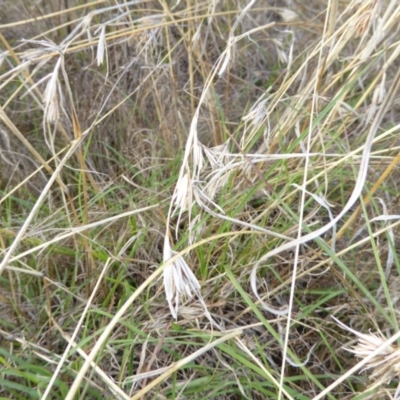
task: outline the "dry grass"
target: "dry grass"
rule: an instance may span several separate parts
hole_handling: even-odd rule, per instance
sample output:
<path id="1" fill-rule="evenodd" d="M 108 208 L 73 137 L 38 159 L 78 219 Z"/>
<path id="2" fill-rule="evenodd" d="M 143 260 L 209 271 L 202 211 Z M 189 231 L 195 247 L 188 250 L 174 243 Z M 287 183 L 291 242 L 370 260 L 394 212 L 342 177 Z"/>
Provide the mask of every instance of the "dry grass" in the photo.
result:
<path id="1" fill-rule="evenodd" d="M 298 1 L 149 1 L 37 2 L 21 0 L 1 3 L 0 22 L 0 247 L 0 398 L 15 399 L 204 399 L 368 399 L 398 398 L 399 349 L 398 294 L 400 267 L 396 243 L 399 230 L 399 99 L 400 7 L 395 1 L 316 2 L 307 6 Z"/>

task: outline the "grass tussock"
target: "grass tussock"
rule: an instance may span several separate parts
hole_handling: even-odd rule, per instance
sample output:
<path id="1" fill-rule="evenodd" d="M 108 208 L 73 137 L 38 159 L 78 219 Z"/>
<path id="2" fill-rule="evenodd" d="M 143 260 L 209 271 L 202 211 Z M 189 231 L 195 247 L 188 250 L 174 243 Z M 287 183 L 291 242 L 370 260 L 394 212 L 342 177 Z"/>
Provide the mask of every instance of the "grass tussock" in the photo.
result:
<path id="1" fill-rule="evenodd" d="M 399 166 L 400 8 L 396 0 L 365 0 L 338 2 L 258 1 L 96 1 L 38 2 L 19 0 L 2 4 L 0 23 L 0 398 L 15 399 L 341 399 L 397 399 L 399 388 L 399 320 L 397 311 L 400 268 L 397 239 L 399 231 Z"/>

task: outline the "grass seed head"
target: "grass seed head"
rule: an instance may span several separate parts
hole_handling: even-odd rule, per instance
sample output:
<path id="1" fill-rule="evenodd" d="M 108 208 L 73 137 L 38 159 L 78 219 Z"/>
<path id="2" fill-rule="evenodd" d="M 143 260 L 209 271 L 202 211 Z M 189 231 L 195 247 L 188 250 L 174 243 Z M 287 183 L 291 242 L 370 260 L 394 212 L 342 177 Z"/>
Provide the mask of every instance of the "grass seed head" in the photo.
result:
<path id="1" fill-rule="evenodd" d="M 299 19 L 298 14 L 294 11 L 289 9 L 283 8 L 279 10 L 279 13 L 282 19 L 286 22 L 291 22 L 295 21 Z"/>
<path id="2" fill-rule="evenodd" d="M 356 37 L 362 36 L 369 28 L 373 20 L 378 14 L 377 12 L 378 8 L 378 0 L 356 0 L 350 5 L 349 9 L 354 11 L 358 11 L 358 15 L 357 15 L 353 25 L 354 29 L 356 33 Z"/>
<path id="3" fill-rule="evenodd" d="M 99 66 L 103 64 L 104 63 L 104 59 L 106 47 L 106 38 L 105 34 L 106 32 L 106 28 L 104 25 L 101 29 L 100 36 L 99 34 L 99 39 L 97 51 L 97 65 Z"/>
<path id="4" fill-rule="evenodd" d="M 169 263 L 165 268 L 163 276 L 164 280 L 164 285 L 167 301 L 172 315 L 176 320 L 177 318 L 179 303 L 182 297 L 192 298 L 194 293 L 204 305 L 200 291 L 200 284 L 188 265 L 182 257 L 180 257 Z M 168 237 L 166 236 L 164 243 L 164 263 L 169 262 L 169 260 L 177 254 L 177 253 L 172 250 L 170 244 Z"/>
<path id="5" fill-rule="evenodd" d="M 49 79 L 43 96 L 43 100 L 45 108 L 45 119 L 50 122 L 58 121 L 60 114 L 60 99 L 59 95 L 60 91 L 58 77 L 59 71 L 61 66 L 62 58 L 60 57 L 57 62 L 55 67 L 53 71 L 50 75 L 50 79 Z"/>
<path id="6" fill-rule="evenodd" d="M 396 345 L 388 345 L 371 359 L 367 362 L 365 367 L 360 372 L 368 372 L 370 378 L 380 384 L 388 384 L 400 374 L 400 348 Z M 350 349 L 346 348 L 344 349 L 354 354 L 357 358 L 364 359 L 369 356 L 387 341 L 385 337 L 382 333 L 374 334 L 375 333 L 364 334 L 350 328 L 340 322 L 338 322 L 343 328 L 356 335 L 358 339 L 358 343 Z"/>

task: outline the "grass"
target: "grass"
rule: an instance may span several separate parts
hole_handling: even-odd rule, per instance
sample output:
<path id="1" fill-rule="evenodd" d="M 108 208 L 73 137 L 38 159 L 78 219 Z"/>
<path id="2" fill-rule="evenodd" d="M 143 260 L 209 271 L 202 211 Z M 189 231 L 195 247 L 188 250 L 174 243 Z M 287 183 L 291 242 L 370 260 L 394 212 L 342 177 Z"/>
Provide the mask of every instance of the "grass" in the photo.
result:
<path id="1" fill-rule="evenodd" d="M 0 399 L 343 399 L 390 399 L 398 397 L 400 361 L 398 316 L 400 259 L 397 254 L 399 225 L 399 42 L 398 23 L 400 9 L 396 1 L 314 2 L 307 6 L 300 2 L 238 1 L 98 1 L 36 2 L 20 0 L 5 4 L 0 14 Z"/>

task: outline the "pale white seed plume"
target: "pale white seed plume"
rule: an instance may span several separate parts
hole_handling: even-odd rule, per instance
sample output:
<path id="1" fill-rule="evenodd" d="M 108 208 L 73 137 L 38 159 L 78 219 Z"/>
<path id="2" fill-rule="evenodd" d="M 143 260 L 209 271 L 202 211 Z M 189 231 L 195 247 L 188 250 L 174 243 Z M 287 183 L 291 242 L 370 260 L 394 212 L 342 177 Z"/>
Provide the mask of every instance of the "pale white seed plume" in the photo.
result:
<path id="1" fill-rule="evenodd" d="M 227 47 L 223 53 L 222 55 L 223 57 L 223 61 L 220 69 L 218 73 L 219 77 L 220 75 L 221 77 L 227 68 L 232 57 L 232 48 L 235 42 L 234 38 L 230 38 L 228 41 Z"/>
<path id="2" fill-rule="evenodd" d="M 202 146 L 205 155 L 209 162 L 211 167 L 213 170 L 217 169 L 222 168 L 229 162 L 231 154 L 229 150 L 229 144 L 230 144 L 229 140 L 220 145 L 210 148 L 206 146 Z"/>
<path id="3" fill-rule="evenodd" d="M 242 117 L 242 120 L 247 123 L 256 127 L 257 128 L 262 124 L 264 120 L 267 116 L 267 105 L 270 100 L 270 98 L 268 97 L 256 102 L 251 109 L 246 115 Z"/>
<path id="4" fill-rule="evenodd" d="M 75 27 L 64 39 L 60 44 L 60 48 L 66 49 L 68 46 L 82 34 L 86 33 L 91 43 L 91 37 L 90 28 L 92 20 L 95 16 L 107 13 L 115 10 L 119 11 L 116 17 L 107 21 L 110 23 L 117 21 L 123 18 L 131 12 L 129 11 L 123 12 L 122 9 L 138 3 L 142 0 L 135 0 L 133 1 L 128 1 L 123 3 L 123 5 L 119 4 L 103 8 L 99 8 L 88 13 Z"/>
<path id="5" fill-rule="evenodd" d="M 277 47 L 278 60 L 279 60 L 281 64 L 286 65 L 287 65 L 289 60 L 287 54 L 281 48 Z"/>
<path id="6" fill-rule="evenodd" d="M 156 14 L 149 17 L 149 16 L 141 18 L 135 21 L 138 27 L 143 28 L 143 29 L 139 35 L 138 40 L 136 44 L 137 52 L 137 57 L 141 56 L 148 67 L 153 66 L 159 69 L 159 60 L 155 54 L 158 52 L 154 50 L 158 44 L 159 40 L 160 25 L 164 22 L 164 16 L 161 14 Z"/>
<path id="7" fill-rule="evenodd" d="M 1 140 L 0 142 L 2 150 L 0 153 L 0 158 L 6 163 L 10 165 L 15 165 L 15 160 L 6 158 L 6 154 L 12 154 L 10 143 L 10 139 L 9 136 L 5 130 L 0 126 L 0 136 Z"/>
<path id="8" fill-rule="evenodd" d="M 179 179 L 176 186 L 177 190 L 173 198 L 173 202 L 176 207 L 183 212 L 186 211 L 192 207 L 193 191 L 192 181 L 188 172 L 181 177 Z"/>
<path id="9" fill-rule="evenodd" d="M 221 207 L 212 200 L 212 198 L 208 197 L 204 191 L 200 187 L 196 186 L 194 188 L 194 198 L 196 199 L 196 203 L 203 209 L 210 213 L 210 214 L 215 216 L 215 212 L 210 209 L 210 206 L 212 206 L 223 214 L 224 214 L 224 212 Z"/>
<path id="10" fill-rule="evenodd" d="M 238 26 L 241 22 L 247 13 L 254 4 L 256 0 L 251 0 L 247 5 L 242 11 L 235 22 L 230 32 L 229 37 L 225 51 L 223 52 L 221 56 L 224 59 L 218 73 L 221 77 L 227 68 L 232 57 L 233 50 L 236 43 L 240 39 L 234 36 L 234 33 Z"/>
<path id="11" fill-rule="evenodd" d="M 59 93 L 60 92 L 59 87 L 58 77 L 59 71 L 61 66 L 62 58 L 60 57 L 57 62 L 55 67 L 53 71 L 50 75 L 46 88 L 43 95 L 43 101 L 45 110 L 44 114 L 47 121 L 52 122 L 58 120 L 60 114 Z"/>
<path id="12" fill-rule="evenodd" d="M 263 138 L 264 136 L 264 144 L 260 147 L 259 151 L 262 152 L 269 148 L 270 139 L 270 135 L 271 131 L 270 126 L 269 116 L 267 108 L 267 104 L 271 102 L 272 97 L 266 93 L 257 100 L 250 110 L 242 119 L 245 123 L 245 133 L 241 139 L 240 145 L 244 148 L 250 143 L 256 134 L 257 131 L 262 128 L 264 129 Z"/>
<path id="13" fill-rule="evenodd" d="M 22 58 L 26 60 L 33 60 L 44 55 L 55 52 L 61 52 L 61 48 L 51 41 L 45 40 L 22 39 L 21 42 L 24 43 L 28 43 L 36 47 L 28 50 L 23 54 Z"/>
<path id="14" fill-rule="evenodd" d="M 216 171 L 209 177 L 207 184 L 204 187 L 204 192 L 207 197 L 211 199 L 214 199 L 219 190 L 221 190 L 228 182 L 232 172 L 232 169 L 228 169 L 224 168 Z"/>
<path id="15" fill-rule="evenodd" d="M 204 231 L 205 225 L 201 223 L 202 216 L 199 212 L 199 214 L 191 220 L 188 226 L 188 227 L 189 236 L 188 241 L 191 246 L 197 239 L 201 234 Z"/>
<path id="16" fill-rule="evenodd" d="M 6 52 L 0 51 L 0 68 L 1 68 L 3 64 L 6 57 L 7 54 L 8 56 L 8 52 Z"/>
<path id="17" fill-rule="evenodd" d="M 273 41 L 276 46 L 277 56 L 278 54 L 278 59 L 281 64 L 287 65 L 289 61 L 288 53 L 287 55 L 283 48 L 284 47 L 283 43 L 281 39 L 274 39 Z"/>
<path id="18" fill-rule="evenodd" d="M 21 69 L 25 68 L 32 62 L 37 61 L 37 63 L 33 70 L 35 72 L 40 70 L 53 57 L 42 57 L 52 53 L 59 53 L 60 56 L 56 63 L 52 72 L 29 87 L 28 91 L 22 96 L 32 95 L 34 89 L 42 83 L 42 82 L 47 81 L 46 87 L 43 94 L 42 101 L 44 105 L 44 121 L 52 122 L 56 121 L 59 117 L 62 106 L 62 93 L 58 78 L 60 69 L 63 62 L 62 49 L 53 42 L 45 40 L 22 40 L 23 43 L 28 43 L 36 48 L 24 52 L 22 58 L 26 61 L 17 68 Z M 18 69 L 14 69 L 15 73 Z"/>
<path id="19" fill-rule="evenodd" d="M 193 49 L 197 49 L 200 42 L 201 41 L 199 41 L 202 35 L 201 36 L 202 29 L 202 25 L 199 24 L 194 35 L 193 34 L 192 41 Z"/>
<path id="20" fill-rule="evenodd" d="M 191 219 L 191 211 L 193 203 L 193 182 L 188 171 L 186 174 L 179 176 L 178 181 L 176 185 L 175 191 L 172 198 L 172 204 L 174 207 L 173 212 L 171 208 L 168 217 L 167 231 L 169 228 L 169 224 L 170 216 L 176 212 L 178 212 L 178 217 L 177 226 L 179 226 L 182 215 L 185 211 L 189 211 L 189 223 Z"/>
<path id="21" fill-rule="evenodd" d="M 386 72 L 383 72 L 382 77 L 380 84 L 376 87 L 375 88 L 373 93 L 372 100 L 371 104 L 368 106 L 368 110 L 366 114 L 365 121 L 366 125 L 369 124 L 373 117 L 375 115 L 378 108 L 383 101 L 386 95 L 386 87 L 385 89 L 386 79 L 387 75 Z"/>
<path id="22" fill-rule="evenodd" d="M 97 65 L 99 66 L 103 64 L 104 63 L 104 59 L 106 48 L 106 39 L 105 35 L 106 31 L 106 27 L 104 26 L 103 26 L 100 33 L 99 38 L 99 40 L 97 50 Z"/>
<path id="23" fill-rule="evenodd" d="M 352 16 L 348 19 L 349 27 L 348 31 L 353 37 L 362 37 L 354 54 L 358 54 L 359 62 L 365 61 L 376 51 L 376 47 L 381 40 L 385 37 L 387 30 L 387 26 L 384 22 L 387 18 L 379 18 L 379 2 L 376 0 L 354 0 L 348 7 L 346 12 Z M 390 2 L 386 12 L 390 11 L 391 5 L 397 2 Z M 371 28 L 371 26 L 374 31 L 372 35 L 368 35 Z"/>
<path id="24" fill-rule="evenodd" d="M 216 10 L 216 8 L 220 0 L 209 0 L 208 13 L 208 25 L 211 25 L 213 20 L 214 15 Z"/>
<path id="25" fill-rule="evenodd" d="M 291 67 L 292 69 L 293 55 L 295 43 L 295 32 L 290 30 L 286 32 L 289 38 L 291 38 L 288 54 L 288 66 L 287 71 L 285 77 L 285 81 L 289 79 L 290 71 Z"/>
<path id="26" fill-rule="evenodd" d="M 239 154 L 231 154 L 231 161 L 228 157 L 228 153 L 225 153 L 224 165 L 222 165 L 217 169 L 213 169 L 213 171 L 207 176 L 203 185 L 203 191 L 204 195 L 212 202 L 220 190 L 225 187 L 228 182 L 230 177 L 234 172 L 238 173 L 239 172 L 243 173 L 248 167 L 248 163 L 247 160 L 243 160 L 243 155 Z M 215 207 L 222 212 L 222 209 L 218 206 Z"/>
<path id="27" fill-rule="evenodd" d="M 349 12 L 356 10 L 358 15 L 353 23 L 353 28 L 356 32 L 356 36 L 360 36 L 364 34 L 369 28 L 374 18 L 377 14 L 378 6 L 379 5 L 377 0 L 354 0 L 349 6 Z"/>
<path id="28" fill-rule="evenodd" d="M 164 242 L 163 257 L 164 263 L 168 263 L 165 268 L 163 274 L 164 286 L 167 300 L 172 316 L 177 319 L 179 303 L 182 297 L 192 298 L 195 294 L 204 307 L 206 313 L 208 316 L 208 312 L 200 291 L 200 285 L 197 279 L 183 258 L 184 257 L 179 257 L 172 262 L 170 261 L 177 253 L 172 250 L 168 236 L 166 234 Z"/>
<path id="29" fill-rule="evenodd" d="M 284 8 L 283 8 L 278 11 L 278 12 L 282 19 L 286 22 L 291 22 L 295 21 L 299 19 L 298 14 L 292 10 Z"/>
<path id="30" fill-rule="evenodd" d="M 380 384 L 389 384 L 393 379 L 398 377 L 400 373 L 400 349 L 397 345 L 393 344 L 387 346 L 367 362 L 365 366 L 360 372 L 368 372 L 370 378 Z M 388 340 L 381 332 L 374 334 L 373 333 L 365 334 L 352 329 L 333 317 L 336 322 L 343 328 L 357 336 L 358 340 L 358 343 L 350 349 L 346 348 L 344 349 L 354 354 L 357 358 L 364 359 L 368 357 Z"/>
<path id="31" fill-rule="evenodd" d="M 204 164 L 204 159 L 201 144 L 198 142 L 197 133 L 194 137 L 192 148 L 192 152 L 194 171 L 194 176 L 198 179 L 199 179 L 201 171 L 202 171 Z"/>
<path id="32" fill-rule="evenodd" d="M 81 24 L 81 28 L 84 30 L 91 30 L 89 29 L 91 25 L 91 21 L 94 15 L 93 12 L 90 12 L 82 19 Z"/>

